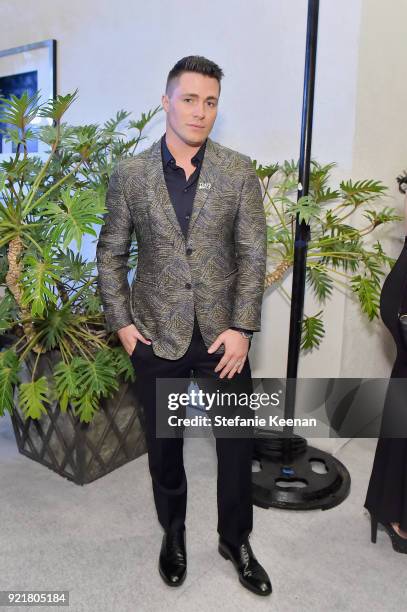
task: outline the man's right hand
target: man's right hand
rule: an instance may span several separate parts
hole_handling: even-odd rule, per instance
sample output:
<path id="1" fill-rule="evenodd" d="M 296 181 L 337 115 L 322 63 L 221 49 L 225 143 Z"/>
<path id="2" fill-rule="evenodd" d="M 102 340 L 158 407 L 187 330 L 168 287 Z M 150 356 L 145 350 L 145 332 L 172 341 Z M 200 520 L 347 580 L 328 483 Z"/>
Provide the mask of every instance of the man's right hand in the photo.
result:
<path id="1" fill-rule="evenodd" d="M 133 323 L 118 330 L 117 333 L 122 344 L 122 345 L 130 357 L 135 349 L 138 340 L 148 345 L 151 345 L 151 341 L 146 339 L 138 330 Z"/>

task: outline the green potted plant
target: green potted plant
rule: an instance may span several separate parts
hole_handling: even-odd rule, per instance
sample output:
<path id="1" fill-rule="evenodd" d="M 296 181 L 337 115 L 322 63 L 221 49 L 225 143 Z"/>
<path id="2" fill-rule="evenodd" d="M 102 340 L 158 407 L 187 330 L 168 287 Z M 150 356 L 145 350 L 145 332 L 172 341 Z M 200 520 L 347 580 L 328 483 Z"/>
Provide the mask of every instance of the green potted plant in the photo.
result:
<path id="1" fill-rule="evenodd" d="M 306 271 L 306 287 L 311 290 L 322 306 L 331 298 L 334 286 L 339 287 L 357 300 L 363 313 L 371 320 L 378 317 L 381 282 L 387 267 L 394 265 L 394 259 L 386 255 L 378 239 L 372 239 L 380 227 L 402 219 L 394 209 L 383 205 L 382 200 L 387 188 L 379 180 L 341 181 L 338 189 L 331 189 L 330 173 L 335 163 L 322 165 L 313 159 L 311 163 L 309 194 L 297 200 L 298 178 L 298 162 L 290 161 L 263 166 L 254 160 L 253 164 L 263 185 L 264 204 L 268 221 L 268 249 L 269 263 L 265 286 L 280 290 L 290 303 L 291 297 L 282 285 L 282 281 L 291 270 L 294 260 L 295 221 L 296 215 L 310 225 L 310 240 L 308 244 Z M 319 347 L 325 333 L 322 308 L 317 313 L 303 316 L 301 348 L 303 352 Z M 351 224 L 352 215 L 357 212 L 362 214 L 363 222 Z"/>
<path id="2" fill-rule="evenodd" d="M 2 134 L 13 143 L 15 154 L 0 163 L 0 283 L 4 287 L 0 305 L 0 416 L 10 412 L 19 451 L 79 484 L 94 480 L 146 451 L 142 412 L 135 396 L 133 367 L 117 336 L 106 331 L 97 285 L 96 262 L 85 260 L 81 253 L 85 236 L 97 236 L 94 226 L 103 223 L 105 195 L 111 170 L 119 158 L 131 156 L 144 138 L 143 131 L 161 107 L 142 114 L 138 121 L 128 120 L 130 113 L 121 111 L 102 126 L 96 124 L 72 126 L 62 122 L 64 115 L 77 98 L 77 90 L 43 104 L 39 104 L 39 93 L 31 96 L 26 92 L 20 97 L 0 98 L 0 120 L 6 126 Z M 46 156 L 28 154 L 27 142 L 36 137 L 50 147 Z M 137 245 L 133 243 L 129 265 L 133 268 L 137 259 Z M 49 124 L 35 128 L 37 118 L 45 119 Z M 119 131 L 127 119 L 126 132 Z M 69 246 L 76 242 L 76 254 Z"/>

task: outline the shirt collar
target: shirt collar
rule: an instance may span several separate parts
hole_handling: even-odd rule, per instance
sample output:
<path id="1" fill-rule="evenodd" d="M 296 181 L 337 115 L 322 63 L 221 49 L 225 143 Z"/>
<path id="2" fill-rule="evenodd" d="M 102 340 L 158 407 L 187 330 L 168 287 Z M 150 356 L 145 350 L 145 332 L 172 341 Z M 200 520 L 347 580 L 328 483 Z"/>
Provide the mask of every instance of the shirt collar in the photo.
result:
<path id="1" fill-rule="evenodd" d="M 168 148 L 166 142 L 165 134 L 162 135 L 161 141 L 161 145 L 162 159 L 165 167 L 172 161 L 170 160 L 175 160 Z M 196 166 L 200 165 L 202 163 L 204 156 L 207 140 L 207 138 L 195 155 L 191 158 L 191 162 Z"/>

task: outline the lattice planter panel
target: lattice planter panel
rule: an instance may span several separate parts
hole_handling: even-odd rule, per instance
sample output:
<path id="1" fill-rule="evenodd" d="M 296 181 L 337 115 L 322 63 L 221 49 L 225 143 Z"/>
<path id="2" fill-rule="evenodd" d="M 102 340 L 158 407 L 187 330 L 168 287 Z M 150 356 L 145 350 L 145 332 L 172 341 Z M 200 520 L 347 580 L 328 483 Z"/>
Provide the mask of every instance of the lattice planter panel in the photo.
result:
<path id="1" fill-rule="evenodd" d="M 58 401 L 46 404 L 47 412 L 39 420 L 29 418 L 25 420 L 18 402 L 17 390 L 15 394 L 14 408 L 11 417 L 19 452 L 36 461 L 74 482 L 82 485 L 95 480 L 147 452 L 144 423 L 144 412 L 137 399 L 134 383 L 128 383 L 123 381 L 113 398 L 101 399 L 99 409 L 91 423 L 81 423 L 69 405 L 65 414 L 61 411 Z M 60 358 L 57 351 L 41 355 L 37 365 L 36 375 L 46 374 L 48 380 L 52 373 L 51 363 L 56 363 Z M 32 358 L 20 376 L 22 382 L 31 378 Z"/>

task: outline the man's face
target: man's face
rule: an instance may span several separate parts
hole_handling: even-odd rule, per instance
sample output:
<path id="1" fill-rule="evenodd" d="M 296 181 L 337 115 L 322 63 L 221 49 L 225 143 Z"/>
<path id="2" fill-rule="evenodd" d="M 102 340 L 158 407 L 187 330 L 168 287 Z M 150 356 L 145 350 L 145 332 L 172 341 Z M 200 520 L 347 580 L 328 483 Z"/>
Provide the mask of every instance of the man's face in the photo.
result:
<path id="1" fill-rule="evenodd" d="M 219 84 L 216 78 L 193 72 L 185 72 L 170 84 L 170 92 L 162 97 L 162 105 L 167 115 L 167 124 L 180 139 L 191 146 L 198 146 L 205 141 L 211 131 L 217 115 L 217 111 L 219 95 Z"/>

